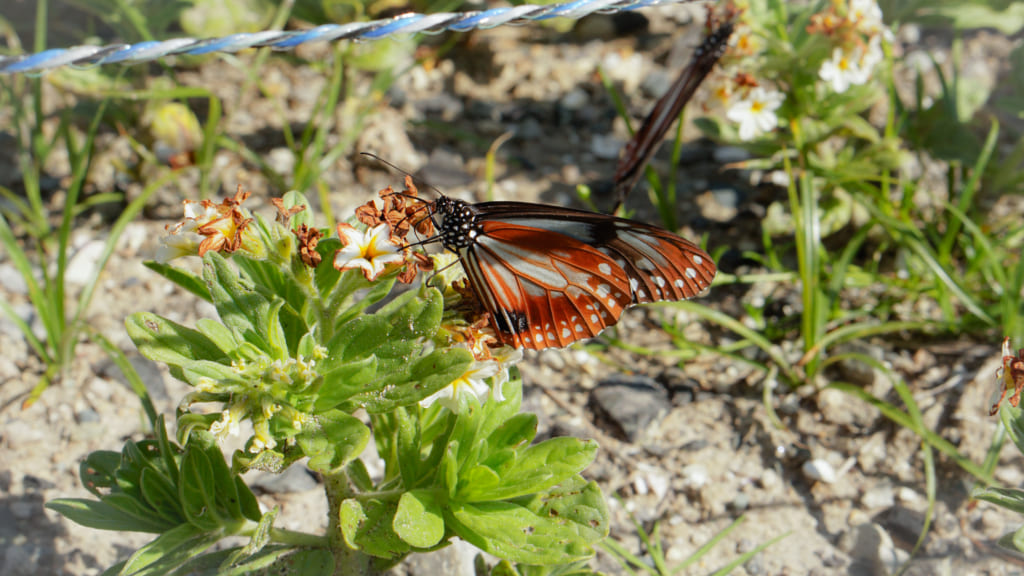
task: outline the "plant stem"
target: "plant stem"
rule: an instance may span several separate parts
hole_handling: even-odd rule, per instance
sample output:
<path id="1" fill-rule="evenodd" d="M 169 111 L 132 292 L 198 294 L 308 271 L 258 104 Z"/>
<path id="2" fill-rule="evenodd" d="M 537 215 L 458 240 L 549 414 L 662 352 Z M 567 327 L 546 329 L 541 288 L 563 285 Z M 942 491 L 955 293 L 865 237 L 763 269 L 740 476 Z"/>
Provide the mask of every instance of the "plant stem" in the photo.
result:
<path id="1" fill-rule="evenodd" d="M 335 574 L 347 576 L 372 576 L 379 573 L 373 566 L 369 556 L 350 547 L 343 536 L 340 524 L 340 509 L 343 502 L 354 495 L 345 472 L 325 474 L 324 479 L 325 492 L 327 496 L 329 521 L 327 536 L 330 548 L 335 558 Z"/>

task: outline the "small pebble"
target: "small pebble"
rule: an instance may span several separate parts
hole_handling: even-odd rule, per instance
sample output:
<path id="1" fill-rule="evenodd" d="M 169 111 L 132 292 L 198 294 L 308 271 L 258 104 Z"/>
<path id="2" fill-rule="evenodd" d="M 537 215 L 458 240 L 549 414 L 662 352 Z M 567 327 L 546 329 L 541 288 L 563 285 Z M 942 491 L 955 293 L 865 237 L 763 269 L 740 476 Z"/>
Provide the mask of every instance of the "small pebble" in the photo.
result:
<path id="1" fill-rule="evenodd" d="M 834 483 L 838 478 L 832 465 L 822 459 L 813 459 L 804 463 L 801 468 L 804 475 L 810 480 L 830 484 Z"/>

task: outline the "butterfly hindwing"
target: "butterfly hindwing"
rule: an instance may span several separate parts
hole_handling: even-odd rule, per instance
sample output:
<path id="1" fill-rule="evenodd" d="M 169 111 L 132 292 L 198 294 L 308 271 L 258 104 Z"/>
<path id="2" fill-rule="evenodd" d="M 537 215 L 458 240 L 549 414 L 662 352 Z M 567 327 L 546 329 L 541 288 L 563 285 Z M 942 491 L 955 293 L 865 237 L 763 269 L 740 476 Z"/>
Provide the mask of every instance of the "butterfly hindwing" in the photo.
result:
<path id="1" fill-rule="evenodd" d="M 617 321 L 623 310 L 632 303 L 627 274 L 607 256 L 590 246 L 571 237 L 552 232 L 538 233 L 537 228 L 495 221 L 486 221 L 472 251 L 463 260 L 469 277 L 483 280 L 482 284 L 489 287 L 492 297 L 485 296 L 481 299 L 492 316 L 502 338 L 517 346 L 538 349 L 565 346 L 580 339 L 592 337 Z"/>

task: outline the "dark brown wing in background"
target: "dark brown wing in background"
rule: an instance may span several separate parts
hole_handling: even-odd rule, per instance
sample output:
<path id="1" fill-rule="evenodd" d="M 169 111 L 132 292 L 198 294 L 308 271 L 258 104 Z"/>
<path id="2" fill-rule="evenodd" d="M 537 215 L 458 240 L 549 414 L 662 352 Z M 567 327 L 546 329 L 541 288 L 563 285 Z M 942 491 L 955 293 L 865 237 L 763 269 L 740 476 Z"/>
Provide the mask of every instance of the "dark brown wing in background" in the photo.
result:
<path id="1" fill-rule="evenodd" d="M 639 129 L 625 147 L 617 167 L 614 179 L 616 203 L 613 213 L 622 205 L 649 161 L 661 143 L 665 134 L 679 116 L 680 112 L 723 54 L 733 30 L 733 21 L 727 21 L 710 32 L 669 90 L 656 104 Z"/>

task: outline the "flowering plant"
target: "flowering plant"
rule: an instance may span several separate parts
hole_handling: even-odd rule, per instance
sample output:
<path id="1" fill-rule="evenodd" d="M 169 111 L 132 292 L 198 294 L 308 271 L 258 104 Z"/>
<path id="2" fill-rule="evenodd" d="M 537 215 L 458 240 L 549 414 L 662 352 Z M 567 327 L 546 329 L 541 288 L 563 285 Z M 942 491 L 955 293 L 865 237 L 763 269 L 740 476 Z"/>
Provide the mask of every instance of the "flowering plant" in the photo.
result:
<path id="1" fill-rule="evenodd" d="M 175 413 L 177 438 L 168 437 L 162 416 L 154 424 L 154 439 L 126 443 L 122 452 L 95 452 L 81 466 L 82 481 L 97 499 L 62 499 L 47 504 L 74 521 L 94 528 L 151 532 L 160 535 L 116 568 L 121 575 L 227 571 L 240 574 L 287 567 L 312 574 L 376 574 L 412 553 L 436 550 L 458 537 L 506 561 L 533 566 L 530 573 L 549 574 L 588 559 L 592 544 L 607 535 L 607 510 L 599 487 L 578 475 L 596 455 L 594 442 L 555 437 L 535 444 L 537 417 L 519 412 L 523 389 L 514 368 L 522 353 L 499 344 L 464 289 L 454 267 L 427 275 L 445 255 L 430 256 L 409 246 L 407 234 L 431 235 L 433 227 L 408 178 L 404 192 L 382 191 L 382 206 L 372 201 L 358 209 L 352 222 L 338 224 L 334 238 L 314 227 L 306 199 L 294 191 L 275 201 L 278 218 L 270 222 L 242 207 L 249 194 L 241 192 L 221 203 L 186 201 L 184 221 L 168 228 L 160 258 L 202 257 L 201 277 L 162 262 L 150 267 L 214 305 L 221 320 L 200 319 L 193 329 L 147 311 L 134 314 L 126 321 L 129 334 L 144 356 L 166 364 L 173 376 L 193 386 Z M 302 460 L 323 479 L 328 505 L 328 532 L 320 536 L 274 528 L 277 510 L 264 511 L 239 475 L 251 469 L 280 472 Z M 373 478 L 360 457 L 372 438 L 384 463 L 383 477 Z M 246 444 L 226 461 L 218 443 L 240 433 Z M 248 536 L 247 545 L 209 551 L 225 536 Z M 400 295 L 389 298 L 396 281 L 412 285 Z"/>
<path id="2" fill-rule="evenodd" d="M 866 216 L 845 188 L 852 181 L 876 181 L 901 163 L 900 141 L 894 130 L 879 132 L 864 115 L 887 102 L 889 94 L 882 83 L 893 36 L 883 22 L 881 10 L 875 0 L 834 0 L 824 3 L 789 3 L 779 0 L 748 0 L 735 3 L 740 11 L 733 44 L 722 61 L 721 72 L 709 80 L 714 92 L 713 106 L 721 109 L 697 122 L 706 133 L 721 139 L 740 143 L 761 159 L 745 162 L 747 168 L 777 169 L 792 161 L 810 178 L 820 197 L 822 230 L 825 235 Z M 775 235 L 789 231 L 790 224 L 778 216 L 785 210 L 782 204 L 773 205 L 764 224 L 767 234 Z"/>

